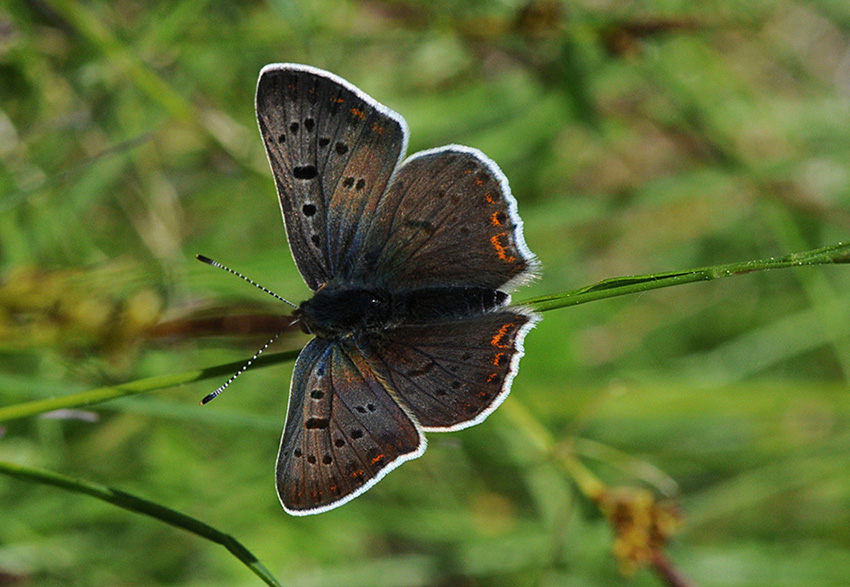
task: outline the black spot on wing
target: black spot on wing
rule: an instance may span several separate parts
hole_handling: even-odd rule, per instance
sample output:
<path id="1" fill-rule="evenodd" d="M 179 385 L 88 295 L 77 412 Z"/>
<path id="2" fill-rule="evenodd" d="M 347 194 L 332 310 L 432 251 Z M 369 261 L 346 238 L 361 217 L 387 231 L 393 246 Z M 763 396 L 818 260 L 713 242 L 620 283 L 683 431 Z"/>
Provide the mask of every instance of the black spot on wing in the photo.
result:
<path id="1" fill-rule="evenodd" d="M 305 166 L 295 166 L 293 169 L 293 174 L 296 179 L 305 180 L 310 180 L 315 178 L 318 174 L 317 168 L 313 165 L 307 165 Z"/>

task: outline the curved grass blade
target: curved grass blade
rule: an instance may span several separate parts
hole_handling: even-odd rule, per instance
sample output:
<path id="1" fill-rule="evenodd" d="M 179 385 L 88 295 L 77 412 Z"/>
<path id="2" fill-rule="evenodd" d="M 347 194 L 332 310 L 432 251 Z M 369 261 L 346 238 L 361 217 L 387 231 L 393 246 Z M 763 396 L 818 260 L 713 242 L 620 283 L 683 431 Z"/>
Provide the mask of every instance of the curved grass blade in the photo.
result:
<path id="1" fill-rule="evenodd" d="M 50 485 L 74 492 L 88 495 L 130 511 L 142 514 L 159 520 L 175 527 L 182 529 L 223 546 L 268 585 L 279 587 L 279 583 L 254 555 L 231 535 L 222 532 L 192 517 L 131 494 L 103 485 L 59 474 L 48 470 L 22 466 L 7 462 L 0 461 L 0 473 L 27 481 Z"/>
<path id="2" fill-rule="evenodd" d="M 120 398 L 164 389 L 203 380 L 227 377 L 244 365 L 244 361 L 240 361 L 203 369 L 142 379 L 114 386 L 104 387 L 65 396 L 21 403 L 0 408 L 0 422 L 29 417 L 60 409 L 78 408 Z M 254 368 L 272 365 L 294 360 L 300 351 L 296 350 L 260 356 L 254 364 Z"/>

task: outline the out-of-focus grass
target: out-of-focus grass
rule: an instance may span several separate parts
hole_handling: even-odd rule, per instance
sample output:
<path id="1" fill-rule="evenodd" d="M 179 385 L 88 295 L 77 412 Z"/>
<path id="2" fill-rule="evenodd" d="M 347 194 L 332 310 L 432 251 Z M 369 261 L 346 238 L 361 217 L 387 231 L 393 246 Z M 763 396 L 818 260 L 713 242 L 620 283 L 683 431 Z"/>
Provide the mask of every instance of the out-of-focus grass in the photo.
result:
<path id="1" fill-rule="evenodd" d="M 237 361 L 265 342 L 263 336 L 151 339 L 149 323 L 266 299 L 242 284 L 193 261 L 194 253 L 210 254 L 296 301 L 308 295 L 287 251 L 272 184 L 253 119 L 253 92 L 259 67 L 274 60 L 303 62 L 334 71 L 403 114 L 411 125 L 411 151 L 452 142 L 477 146 L 501 164 L 517 196 L 529 246 L 543 260 L 544 276 L 516 298 L 570 290 L 615 275 L 674 270 L 785 254 L 846 240 L 850 229 L 850 7 L 843 2 L 604 3 L 276 2 L 48 2 L 14 3 L 0 10 L 0 397 L 1 405 Z M 196 405 L 215 385 L 200 384 L 97 406 L 98 421 L 30 419 L 9 423 L 0 442 L 0 460 L 29 464 L 126 490 L 196 517 L 239 539 L 283 582 L 310 584 L 604 584 L 619 580 L 610 526 L 574 485 L 556 457 L 540 450 L 539 430 L 610 487 L 649 487 L 638 466 L 623 467 L 602 445 L 659 470 L 677 482 L 684 526 L 666 552 L 682 573 L 702 584 L 836 584 L 846 580 L 850 553 L 849 269 L 837 266 L 773 272 L 669 289 L 551 312 L 528 338 L 522 367 L 507 404 L 479 427 L 429 438 L 429 450 L 352 503 L 321 516 L 292 519 L 278 505 L 271 479 L 292 366 L 249 371 L 209 407 Z M 211 543 L 75 494 L 0 477 L 0 571 L 42 584 L 233 584 L 254 581 L 247 570 Z M 632 584 L 658 584 L 652 572 L 639 570 Z M 290 338 L 278 348 L 297 348 L 304 339 Z"/>

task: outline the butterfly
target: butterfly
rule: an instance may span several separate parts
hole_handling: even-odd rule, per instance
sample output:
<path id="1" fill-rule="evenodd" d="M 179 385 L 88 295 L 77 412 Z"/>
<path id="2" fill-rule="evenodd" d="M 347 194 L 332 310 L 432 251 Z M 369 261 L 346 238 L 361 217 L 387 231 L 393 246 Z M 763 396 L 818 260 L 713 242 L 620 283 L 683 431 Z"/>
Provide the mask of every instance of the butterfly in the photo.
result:
<path id="1" fill-rule="evenodd" d="M 399 465 L 425 453 L 425 432 L 454 431 L 480 423 L 506 399 L 523 353 L 523 339 L 540 317 L 529 310 L 510 306 L 508 291 L 534 276 L 538 262 L 525 243 L 521 222 L 505 176 L 494 162 L 476 149 L 455 145 L 421 151 L 404 160 L 409 132 L 404 118 L 333 73 L 301 64 L 272 64 L 261 69 L 256 96 L 257 119 L 277 188 L 288 242 L 298 270 L 314 295 L 294 310 L 301 329 L 314 336 L 298 356 L 292 376 L 287 414 L 276 466 L 276 488 L 284 510 L 293 515 L 315 514 L 335 508 L 362 494 Z"/>

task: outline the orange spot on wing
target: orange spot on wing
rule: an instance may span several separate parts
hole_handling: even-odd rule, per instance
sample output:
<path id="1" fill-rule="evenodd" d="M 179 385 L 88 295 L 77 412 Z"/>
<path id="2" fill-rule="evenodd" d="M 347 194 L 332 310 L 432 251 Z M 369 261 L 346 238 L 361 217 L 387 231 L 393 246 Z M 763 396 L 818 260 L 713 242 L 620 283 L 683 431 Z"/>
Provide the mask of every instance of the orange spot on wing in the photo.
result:
<path id="1" fill-rule="evenodd" d="M 363 470 L 354 470 L 356 471 L 352 471 L 350 474 L 351 477 L 356 478 L 363 476 L 364 472 Z"/>
<path id="2" fill-rule="evenodd" d="M 491 383 L 498 379 L 498 373 L 494 373 L 490 375 L 487 380 L 487 383 Z"/>
<path id="3" fill-rule="evenodd" d="M 381 126 L 376 122 L 375 122 L 372 127 L 373 132 L 378 133 L 376 134 L 382 135 L 385 131 L 385 127 Z"/>
<path id="4" fill-rule="evenodd" d="M 339 104 L 343 103 L 344 101 L 344 99 L 340 97 L 336 97 L 338 98 L 331 98 L 331 102 L 333 102 Z"/>
<path id="5" fill-rule="evenodd" d="M 511 263 L 516 260 L 514 256 L 507 254 L 507 249 L 505 245 L 501 242 L 502 237 L 507 237 L 507 233 L 503 232 L 492 236 L 490 239 L 491 244 L 495 249 L 500 259 L 506 262 Z"/>
<path id="6" fill-rule="evenodd" d="M 491 224 L 494 226 L 500 226 L 503 224 L 500 220 L 500 215 L 501 213 L 497 211 L 498 212 L 494 212 L 491 216 Z"/>
<path id="7" fill-rule="evenodd" d="M 484 180 L 479 177 L 477 177 L 475 181 L 475 184 L 480 186 L 484 184 Z"/>
<path id="8" fill-rule="evenodd" d="M 502 326 L 497 334 L 492 337 L 491 341 L 491 345 L 498 348 L 510 348 L 510 344 L 504 342 L 504 339 L 510 329 L 514 327 L 514 323 L 507 323 Z"/>
<path id="9" fill-rule="evenodd" d="M 356 108 L 351 108 L 350 113 L 351 111 L 351 114 L 361 119 L 361 120 L 365 120 L 366 116 L 364 112 Z"/>
<path id="10" fill-rule="evenodd" d="M 383 454 L 378 454 L 378 455 L 374 457 L 371 461 L 371 464 L 375 464 L 384 458 L 386 456 Z"/>
<path id="11" fill-rule="evenodd" d="M 486 192 L 484 197 L 486 201 L 490 204 L 495 204 L 497 200 L 495 200 L 490 192 Z"/>
<path id="12" fill-rule="evenodd" d="M 497 353 L 492 362 L 492 364 L 496 366 L 500 366 L 500 363 L 503 357 L 504 357 L 504 353 Z"/>

